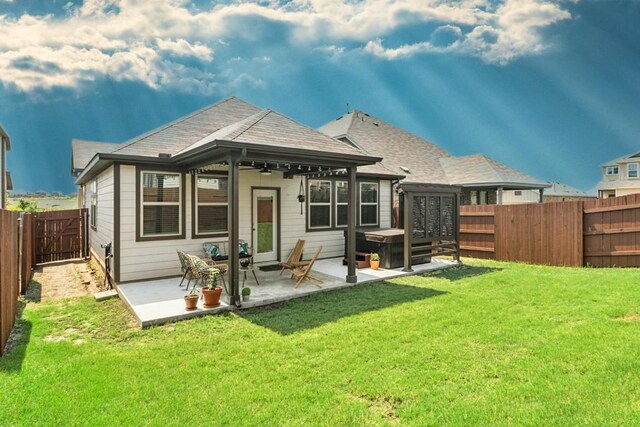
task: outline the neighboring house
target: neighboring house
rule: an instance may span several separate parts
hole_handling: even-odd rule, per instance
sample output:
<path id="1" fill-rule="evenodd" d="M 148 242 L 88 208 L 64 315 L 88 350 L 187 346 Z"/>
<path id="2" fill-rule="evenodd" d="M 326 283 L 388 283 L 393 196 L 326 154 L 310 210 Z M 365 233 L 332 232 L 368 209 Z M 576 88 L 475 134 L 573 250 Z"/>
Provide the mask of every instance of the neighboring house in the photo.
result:
<path id="1" fill-rule="evenodd" d="M 622 196 L 630 194 L 640 193 L 640 152 L 636 152 L 610 161 L 601 165 L 602 175 L 602 180 L 597 184 L 598 197 L 603 198 Z"/>
<path id="2" fill-rule="evenodd" d="M 502 204 L 503 192 L 507 190 L 533 190 L 540 191 L 550 185 L 481 154 L 458 157 L 453 156 L 440 147 L 412 134 L 361 111 L 356 110 L 338 118 L 319 128 L 321 132 L 350 144 L 371 155 L 383 157 L 381 164 L 391 171 L 406 176 L 402 182 L 416 182 L 462 186 L 462 204 L 470 205 L 485 204 Z"/>
<path id="3" fill-rule="evenodd" d="M 1 125 L 0 128 L 0 189 L 1 193 L 0 198 L 0 208 L 4 210 L 7 206 L 7 191 L 12 190 L 13 188 L 11 177 L 9 172 L 7 171 L 6 154 L 11 148 L 9 137 Z"/>
<path id="4" fill-rule="evenodd" d="M 590 200 L 596 198 L 596 195 L 592 195 L 587 192 L 577 189 L 568 185 L 556 182 L 548 182 L 549 188 L 544 189 L 543 198 L 543 202 L 581 201 Z M 510 204 L 533 203 L 538 202 L 540 198 L 540 194 L 539 190 L 510 190 L 503 193 L 503 204 Z"/>
<path id="5" fill-rule="evenodd" d="M 228 248 L 236 247 L 240 238 L 254 247 L 254 262 L 274 262 L 285 259 L 299 238 L 306 240 L 305 254 L 312 254 L 322 245 L 322 258 L 343 256 L 345 252 L 345 230 L 355 239 L 356 227 L 390 228 L 391 224 L 392 184 L 405 176 L 402 172 L 390 170 L 380 164 L 381 157 L 364 153 L 358 149 L 298 123 L 272 110 L 258 108 L 233 96 L 119 145 L 73 140 L 72 172 L 77 178 L 82 206 L 90 209 L 90 240 L 92 257 L 104 264 L 103 244 L 113 243 L 113 280 L 120 282 L 175 276 L 180 270 L 176 249 L 199 254 L 205 241 L 229 241 Z M 229 249 L 232 293 L 238 294 L 238 253 Z M 349 246 L 347 281 L 355 282 L 355 247 Z M 303 204 L 298 201 L 300 194 L 305 196 Z"/>

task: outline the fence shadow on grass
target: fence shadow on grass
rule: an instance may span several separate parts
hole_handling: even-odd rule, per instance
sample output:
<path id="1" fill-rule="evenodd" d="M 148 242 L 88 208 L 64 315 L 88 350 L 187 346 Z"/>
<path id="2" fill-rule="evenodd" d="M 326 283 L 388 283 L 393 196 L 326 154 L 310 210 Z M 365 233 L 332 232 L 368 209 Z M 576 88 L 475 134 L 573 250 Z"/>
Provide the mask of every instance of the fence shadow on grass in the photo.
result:
<path id="1" fill-rule="evenodd" d="M 306 330 L 316 328 L 328 323 L 344 318 L 401 304 L 412 302 L 446 294 L 447 292 L 426 288 L 385 282 L 377 282 L 328 292 L 324 292 L 254 310 L 240 311 L 239 315 L 251 322 L 276 332 L 282 335 L 287 335 Z"/>
<path id="2" fill-rule="evenodd" d="M 431 277 L 445 279 L 452 282 L 482 275 L 502 271 L 502 268 L 478 266 L 461 265 L 442 270 L 438 270 L 422 274 L 422 277 Z"/>
<path id="3" fill-rule="evenodd" d="M 0 359 L 0 372 L 13 372 L 20 371 L 26 354 L 26 350 L 30 340 L 32 325 L 30 321 L 22 319 L 22 314 L 27 302 L 23 300 L 18 300 L 18 315 L 11 333 L 5 348 L 6 352 Z"/>

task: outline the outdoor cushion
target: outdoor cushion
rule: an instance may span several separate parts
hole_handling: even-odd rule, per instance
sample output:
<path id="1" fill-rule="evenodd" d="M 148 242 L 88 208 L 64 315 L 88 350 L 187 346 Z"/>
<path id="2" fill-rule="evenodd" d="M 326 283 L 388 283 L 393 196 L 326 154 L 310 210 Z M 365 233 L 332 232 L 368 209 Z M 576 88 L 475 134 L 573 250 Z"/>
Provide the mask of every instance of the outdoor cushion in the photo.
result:
<path id="1" fill-rule="evenodd" d="M 214 244 L 205 244 L 205 250 L 212 258 L 213 259 L 220 257 L 221 254 L 218 245 Z"/>
<path id="2" fill-rule="evenodd" d="M 244 242 L 239 244 L 239 255 L 241 256 L 245 256 L 249 255 L 248 250 L 249 252 L 248 243 Z"/>

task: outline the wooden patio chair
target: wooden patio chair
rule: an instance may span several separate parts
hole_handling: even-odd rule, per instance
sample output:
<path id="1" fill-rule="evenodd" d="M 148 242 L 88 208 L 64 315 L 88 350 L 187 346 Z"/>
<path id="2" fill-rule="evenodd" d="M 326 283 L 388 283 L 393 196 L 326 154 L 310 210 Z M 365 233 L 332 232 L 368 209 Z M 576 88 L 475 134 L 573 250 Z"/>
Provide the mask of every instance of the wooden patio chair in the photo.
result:
<path id="1" fill-rule="evenodd" d="M 289 255 L 286 261 L 279 263 L 282 268 L 280 275 L 287 269 L 289 270 L 293 270 L 297 267 L 303 266 L 305 262 L 301 260 L 305 244 L 305 240 L 299 239 Z"/>
<path id="2" fill-rule="evenodd" d="M 310 281 L 319 288 L 321 288 L 320 283 L 324 283 L 322 281 L 308 274 L 312 268 L 314 263 L 318 257 L 322 249 L 322 246 L 320 246 L 316 253 L 310 261 L 306 264 L 302 266 L 297 267 L 292 270 L 292 278 L 296 278 L 296 288 L 298 288 L 305 279 Z M 313 282 L 318 282 L 314 284 Z"/>

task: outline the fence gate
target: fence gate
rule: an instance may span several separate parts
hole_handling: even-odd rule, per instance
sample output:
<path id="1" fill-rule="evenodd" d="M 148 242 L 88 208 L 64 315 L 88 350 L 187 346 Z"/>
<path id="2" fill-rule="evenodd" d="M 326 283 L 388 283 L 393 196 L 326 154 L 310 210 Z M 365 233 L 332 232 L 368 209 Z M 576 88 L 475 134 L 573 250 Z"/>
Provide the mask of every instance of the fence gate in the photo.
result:
<path id="1" fill-rule="evenodd" d="M 75 209 L 58 211 L 35 213 L 33 221 L 34 231 L 35 262 L 39 264 L 48 262 L 87 257 L 88 253 L 88 218 L 87 209 Z"/>

